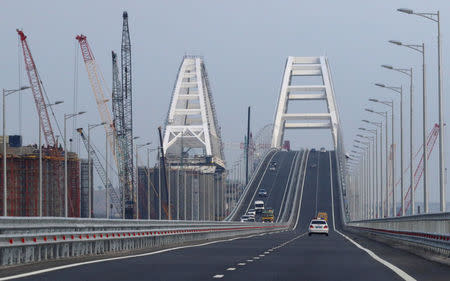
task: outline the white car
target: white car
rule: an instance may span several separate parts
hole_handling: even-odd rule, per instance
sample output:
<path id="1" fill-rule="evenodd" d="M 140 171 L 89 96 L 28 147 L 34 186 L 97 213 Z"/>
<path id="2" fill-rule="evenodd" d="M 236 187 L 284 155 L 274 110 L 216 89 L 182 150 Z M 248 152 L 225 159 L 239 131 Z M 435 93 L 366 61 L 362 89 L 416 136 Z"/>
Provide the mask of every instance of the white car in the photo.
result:
<path id="1" fill-rule="evenodd" d="M 241 216 L 240 222 L 248 222 L 253 219 L 254 221 L 254 217 L 248 215 L 245 215 Z"/>
<path id="2" fill-rule="evenodd" d="M 326 234 L 327 237 L 328 235 L 329 228 L 326 221 L 322 219 L 313 219 L 310 223 L 309 227 L 309 231 L 308 235 L 310 236 L 313 234 Z"/>
<path id="3" fill-rule="evenodd" d="M 253 209 L 249 209 L 247 213 L 247 215 L 253 216 L 253 218 L 256 214 L 256 211 Z"/>

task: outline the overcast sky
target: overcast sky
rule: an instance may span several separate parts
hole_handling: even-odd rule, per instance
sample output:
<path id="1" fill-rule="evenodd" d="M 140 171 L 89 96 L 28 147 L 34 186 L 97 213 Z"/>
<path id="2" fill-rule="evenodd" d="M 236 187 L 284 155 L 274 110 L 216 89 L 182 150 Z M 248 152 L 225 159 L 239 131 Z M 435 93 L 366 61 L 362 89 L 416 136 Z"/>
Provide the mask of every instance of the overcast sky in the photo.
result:
<path id="1" fill-rule="evenodd" d="M 406 77 L 381 68 L 381 64 L 415 68 L 415 149 L 419 146 L 421 125 L 421 96 L 420 55 L 413 51 L 386 43 L 391 39 L 412 43 L 426 42 L 428 77 L 429 129 L 437 120 L 437 63 L 436 25 L 424 19 L 396 12 L 397 8 L 406 7 L 420 11 L 441 11 L 444 73 L 445 118 L 448 119 L 450 85 L 448 84 L 450 7 L 447 0 L 437 1 L 363 1 L 359 0 L 289 1 L 110 1 L 4 1 L 0 2 L 2 14 L 0 28 L 1 43 L 0 64 L 2 71 L 0 82 L 1 88 L 12 89 L 28 83 L 19 49 L 16 28 L 21 28 L 25 32 L 40 74 L 51 101 L 64 100 L 64 104 L 54 108 L 62 126 L 63 114 L 77 109 L 89 112 L 78 119 L 77 127 L 83 127 L 100 121 L 95 99 L 90 87 L 75 36 L 81 33 L 86 35 L 107 82 L 111 81 L 111 49 L 120 52 L 122 12 L 128 10 L 131 34 L 133 65 L 134 135 L 142 137 L 140 142 L 151 141 L 157 143 L 157 128 L 165 119 L 178 67 L 185 53 L 204 55 L 225 144 L 242 142 L 245 131 L 246 106 L 252 106 L 252 125 L 254 131 L 273 121 L 286 56 L 328 56 L 332 69 L 337 101 L 345 137 L 345 145 L 349 150 L 361 119 L 379 119 L 363 111 L 369 105 L 379 111 L 384 107 L 371 105 L 366 101 L 370 97 L 399 99 L 391 92 L 373 86 L 374 81 L 392 85 L 409 85 Z M 37 142 L 38 123 L 34 102 L 29 93 L 24 93 L 19 104 L 19 95 L 7 97 L 7 134 L 23 134 L 25 144 Z M 285 135 L 295 147 L 332 147 L 329 132 L 298 131 Z M 438 201 L 437 144 L 430 161 L 431 201 Z M 104 149 L 104 131 L 98 128 L 93 138 L 99 148 Z M 74 82 L 78 88 L 78 101 L 74 107 Z M 446 161 L 450 164 L 450 147 L 447 146 Z M 78 66 L 78 79 L 75 80 L 75 67 Z M 409 144 L 405 135 L 405 152 Z M 405 105 L 405 121 L 409 111 Z"/>

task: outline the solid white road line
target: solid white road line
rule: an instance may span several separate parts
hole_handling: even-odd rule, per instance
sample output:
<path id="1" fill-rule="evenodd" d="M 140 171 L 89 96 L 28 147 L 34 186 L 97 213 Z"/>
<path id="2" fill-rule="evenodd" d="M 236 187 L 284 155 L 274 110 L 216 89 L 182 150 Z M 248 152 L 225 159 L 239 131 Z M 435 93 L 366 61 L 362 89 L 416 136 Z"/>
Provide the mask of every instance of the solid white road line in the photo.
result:
<path id="1" fill-rule="evenodd" d="M 296 222 L 293 228 L 293 230 L 295 230 L 299 221 L 300 211 L 302 203 L 303 192 L 306 175 L 306 171 L 309 158 L 309 152 L 310 154 L 309 150 L 307 153 L 308 153 L 305 160 L 305 165 L 303 175 L 303 177 L 301 189 L 300 201 L 298 209 L 297 218 Z"/>
<path id="2" fill-rule="evenodd" d="M 191 248 L 204 246 L 219 243 L 232 241 L 240 239 L 250 238 L 253 237 L 258 236 L 261 234 L 252 235 L 227 239 L 208 242 L 196 245 L 190 245 L 175 247 L 147 253 L 132 255 L 111 258 L 101 259 L 82 262 L 64 265 L 45 269 L 24 273 L 0 278 L 0 281 L 9 280 L 31 276 L 69 268 L 85 265 L 98 263 L 110 261 L 126 259 L 140 257 L 149 256 L 181 249 Z"/>
<path id="3" fill-rule="evenodd" d="M 335 231 L 342 236 L 352 243 L 360 249 L 366 252 L 371 257 L 375 260 L 389 268 L 404 280 L 409 281 L 416 281 L 416 279 L 412 277 L 408 274 L 399 268 L 385 260 L 381 258 L 372 251 L 368 249 L 365 248 L 350 238 L 339 231 L 335 228 L 334 207 L 333 185 L 332 168 L 331 154 L 329 151 L 330 167 L 330 185 L 331 191 L 332 211 L 332 215 L 333 227 L 334 231 Z"/>

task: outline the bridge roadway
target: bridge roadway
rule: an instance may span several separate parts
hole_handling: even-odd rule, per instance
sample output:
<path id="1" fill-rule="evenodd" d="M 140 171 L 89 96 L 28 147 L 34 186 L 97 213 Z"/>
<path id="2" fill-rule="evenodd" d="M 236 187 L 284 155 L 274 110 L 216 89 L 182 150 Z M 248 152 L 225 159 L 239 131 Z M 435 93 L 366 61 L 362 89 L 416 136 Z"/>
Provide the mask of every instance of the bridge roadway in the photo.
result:
<path id="1" fill-rule="evenodd" d="M 334 163 L 334 154 L 329 152 L 310 152 L 299 217 L 294 231 L 287 231 L 271 234 L 212 242 L 147 253 L 138 256 L 113 259 L 107 261 L 82 265 L 34 275 L 19 280 L 187 280 L 311 280 L 447 280 L 450 273 L 449 267 L 417 257 L 402 250 L 389 247 L 367 239 L 344 233 L 348 237 L 363 247 L 371 250 L 371 254 L 358 247 L 342 235 L 339 198 Z M 329 213 L 330 236 L 307 236 L 309 220 L 320 210 Z M 336 231 L 332 228 L 334 220 Z"/>

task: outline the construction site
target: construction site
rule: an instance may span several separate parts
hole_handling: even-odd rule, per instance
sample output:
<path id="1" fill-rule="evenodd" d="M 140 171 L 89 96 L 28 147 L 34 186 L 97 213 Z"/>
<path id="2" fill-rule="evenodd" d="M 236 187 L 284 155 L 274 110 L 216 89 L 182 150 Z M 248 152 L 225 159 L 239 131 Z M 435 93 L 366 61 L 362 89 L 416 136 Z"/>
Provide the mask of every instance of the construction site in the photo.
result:
<path id="1" fill-rule="evenodd" d="M 64 130 L 61 130 L 52 107 L 64 101 L 52 101 L 47 94 L 28 44 L 29 39 L 22 30 L 17 30 L 29 85 L 18 90 L 31 89 L 40 123 L 39 145 L 23 145 L 16 140 L 16 136 L 6 137 L 6 160 L 7 187 L 4 187 L 3 172 L 0 185 L 7 197 L 1 208 L 7 204 L 6 216 L 47 216 L 94 217 L 94 184 L 103 188 L 105 196 L 105 217 L 120 219 L 162 219 L 221 220 L 226 216 L 237 197 L 228 194 L 237 194 L 248 175 L 233 173 L 233 184 L 227 184 L 226 178 L 230 176 L 227 172 L 221 133 L 204 59 L 200 56 L 185 55 L 181 62 L 175 82 L 165 123 L 159 126 L 159 143 L 153 151 L 157 150 L 156 165 L 150 169 L 149 161 L 146 166 L 138 163 L 138 150 L 152 143 L 136 144 L 133 128 L 133 90 L 130 30 L 127 12 L 123 12 L 120 54 L 111 50 L 111 86 L 107 84 L 85 34 L 74 36 L 82 58 L 91 90 L 96 102 L 99 118 L 96 124 L 88 124 L 87 128 L 72 128 L 71 132 L 66 132 L 66 121 L 86 112 L 76 111 L 64 115 Z M 68 148 L 67 133 L 77 135 L 83 144 L 88 159 L 82 159 Z M 90 130 L 96 127 L 103 127 L 104 131 L 106 151 L 100 151 L 90 137 Z M 256 167 L 257 161 L 247 155 L 246 161 L 250 163 L 250 170 Z M 247 153 L 250 145 L 250 139 L 245 145 Z M 64 136 L 61 143 L 57 142 L 59 136 Z M 243 171 L 244 165 L 239 165 L 239 171 Z M 68 192 L 65 193 L 66 180 Z M 5 166 L 2 160 L 1 169 Z"/>
<path id="2" fill-rule="evenodd" d="M 39 165 L 39 147 L 35 145 L 33 146 L 22 146 L 19 142 L 11 143 L 11 140 L 21 136 L 10 136 L 6 138 L 7 154 L 7 193 L 8 207 L 7 214 L 10 216 L 39 216 Z M 42 147 L 42 216 L 64 216 L 64 151 L 60 148 L 54 148 Z M 80 178 L 79 161 L 78 156 L 74 153 L 69 152 L 67 161 L 68 175 L 68 217 L 80 217 Z M 2 172 L 0 185 L 2 190 L 4 189 L 3 173 Z M 3 154 L 0 166 L 3 171 Z M 3 201 L 3 192 L 0 197 Z M 3 212 L 3 206 L 1 206 L 1 212 Z"/>

